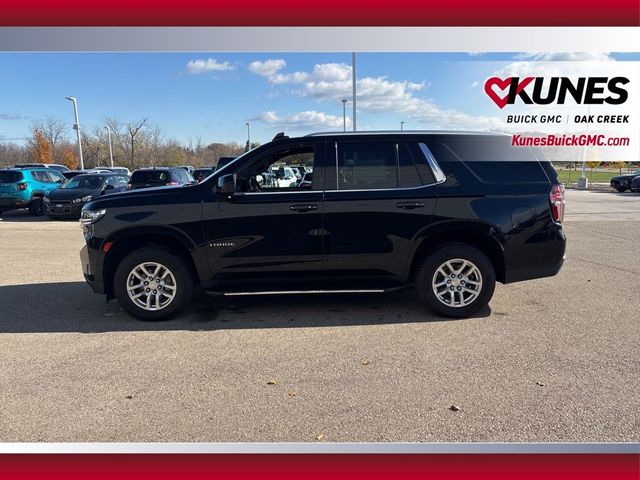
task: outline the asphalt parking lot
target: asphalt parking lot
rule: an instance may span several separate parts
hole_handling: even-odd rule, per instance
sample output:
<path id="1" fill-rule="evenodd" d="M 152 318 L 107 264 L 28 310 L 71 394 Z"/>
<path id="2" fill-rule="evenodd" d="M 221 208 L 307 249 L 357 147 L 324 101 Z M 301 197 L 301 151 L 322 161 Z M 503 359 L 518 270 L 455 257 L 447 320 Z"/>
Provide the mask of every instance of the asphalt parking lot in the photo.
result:
<path id="1" fill-rule="evenodd" d="M 149 324 L 130 319 L 114 302 L 107 303 L 84 284 L 77 254 L 84 241 L 76 221 L 47 221 L 11 211 L 0 218 L 0 441 L 190 441 L 261 442 L 406 441 L 639 442 L 640 434 L 640 194 L 569 191 L 565 229 L 569 239 L 566 265 L 557 277 L 498 287 L 490 308 L 481 317 L 467 320 L 444 320 L 431 315 L 410 291 L 384 295 L 236 298 L 221 300 L 199 297 L 188 314 L 168 322 Z"/>

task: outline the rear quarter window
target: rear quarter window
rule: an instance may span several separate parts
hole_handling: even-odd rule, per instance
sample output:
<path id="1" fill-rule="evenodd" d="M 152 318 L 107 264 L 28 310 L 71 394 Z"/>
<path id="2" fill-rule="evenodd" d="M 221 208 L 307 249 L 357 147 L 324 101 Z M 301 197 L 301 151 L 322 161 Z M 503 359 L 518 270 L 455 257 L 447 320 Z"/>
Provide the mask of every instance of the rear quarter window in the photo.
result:
<path id="1" fill-rule="evenodd" d="M 448 161 L 458 160 L 478 179 L 486 183 L 549 183 L 549 179 L 538 159 L 531 149 L 527 147 L 512 147 L 507 137 L 487 138 L 457 138 L 453 135 L 451 139 L 445 138 L 434 146 L 434 155 L 438 161 L 443 160 L 443 170 Z M 456 167 L 446 166 L 455 171 Z"/>

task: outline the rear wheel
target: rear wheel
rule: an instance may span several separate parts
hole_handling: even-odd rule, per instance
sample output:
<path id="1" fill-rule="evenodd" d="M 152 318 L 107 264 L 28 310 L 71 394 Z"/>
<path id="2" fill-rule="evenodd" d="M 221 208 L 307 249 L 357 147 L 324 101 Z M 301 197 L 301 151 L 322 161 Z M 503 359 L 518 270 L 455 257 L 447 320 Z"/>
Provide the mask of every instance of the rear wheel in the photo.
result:
<path id="1" fill-rule="evenodd" d="M 462 318 L 472 316 L 487 305 L 492 297 L 495 287 L 495 272 L 492 264 L 482 252 L 475 248 L 465 244 L 455 244 L 442 247 L 426 258 L 416 277 L 416 287 L 421 298 L 432 310 L 444 316 Z"/>
<path id="2" fill-rule="evenodd" d="M 154 247 L 145 247 L 130 254 L 121 261 L 116 270 L 113 283 L 115 296 L 123 309 L 132 316 L 145 321 L 157 321 L 167 319 L 177 314 L 189 304 L 192 298 L 194 289 L 194 280 L 188 267 L 181 258 L 167 251 Z"/>
<path id="3" fill-rule="evenodd" d="M 44 213 L 44 206 L 43 202 L 41 198 L 34 198 L 29 204 L 28 208 L 29 210 L 29 214 L 32 216 L 42 216 Z"/>

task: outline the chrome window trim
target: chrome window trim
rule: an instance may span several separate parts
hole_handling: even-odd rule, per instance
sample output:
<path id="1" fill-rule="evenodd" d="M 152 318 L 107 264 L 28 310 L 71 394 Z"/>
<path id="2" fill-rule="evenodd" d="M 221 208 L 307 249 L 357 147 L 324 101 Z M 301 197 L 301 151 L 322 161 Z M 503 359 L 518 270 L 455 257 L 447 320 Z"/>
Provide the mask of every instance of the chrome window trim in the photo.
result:
<path id="1" fill-rule="evenodd" d="M 431 169 L 437 184 L 438 183 L 442 183 L 446 181 L 446 175 L 443 173 L 436 160 L 428 148 L 425 143 L 420 142 L 419 145 L 420 149 L 425 157 Z"/>

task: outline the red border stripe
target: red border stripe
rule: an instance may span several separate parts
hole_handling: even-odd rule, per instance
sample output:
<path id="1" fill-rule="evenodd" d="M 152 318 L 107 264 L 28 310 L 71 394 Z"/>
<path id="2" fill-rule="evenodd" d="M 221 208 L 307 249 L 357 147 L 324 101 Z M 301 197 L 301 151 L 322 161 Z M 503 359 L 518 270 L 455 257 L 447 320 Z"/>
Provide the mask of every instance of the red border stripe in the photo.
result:
<path id="1" fill-rule="evenodd" d="M 539 0 L 535 1 L 515 0 L 460 0 L 447 2 L 443 0 L 306 0 L 105 0 L 0 0 L 0 24 L 6 26 L 270 26 L 640 26 L 640 0 Z"/>
<path id="2" fill-rule="evenodd" d="M 640 476 L 640 456 L 629 454 L 388 454 L 381 455 L 365 454 L 281 454 L 277 455 L 243 454 L 201 454 L 197 455 L 175 454 L 166 455 L 140 454 L 117 455 L 109 454 L 57 454 L 45 455 L 23 454 L 19 455 L 0 455 L 0 478 L 13 479 L 26 479 L 39 478 L 72 480 L 81 479 L 148 479 L 161 480 L 170 478 L 197 479 L 216 477 L 240 479 L 251 478 L 290 480 L 303 478 L 313 480 L 347 478 L 351 480 L 364 479 L 410 479 L 427 478 L 493 480 L 534 479 L 591 480 L 596 479 L 619 480 L 637 480 Z"/>

